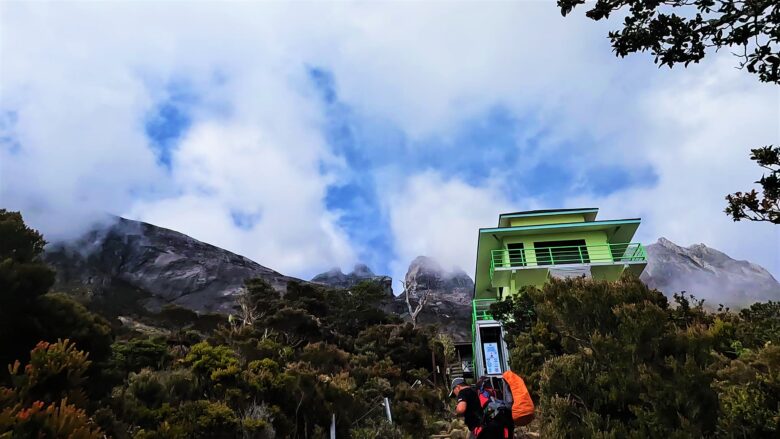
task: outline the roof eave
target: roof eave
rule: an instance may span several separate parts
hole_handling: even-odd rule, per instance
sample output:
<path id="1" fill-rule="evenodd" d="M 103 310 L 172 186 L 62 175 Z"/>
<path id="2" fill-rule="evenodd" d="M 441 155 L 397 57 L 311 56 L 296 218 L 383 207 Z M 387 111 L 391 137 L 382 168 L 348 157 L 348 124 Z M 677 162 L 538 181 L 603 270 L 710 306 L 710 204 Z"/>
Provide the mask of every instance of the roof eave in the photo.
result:
<path id="1" fill-rule="evenodd" d="M 540 230 L 562 228 L 590 227 L 629 224 L 639 224 L 642 220 L 639 218 L 633 218 L 629 219 L 611 220 L 597 221 L 566 223 L 561 223 L 523 226 L 509 227 L 481 228 L 479 229 L 479 233 L 500 233 L 518 231 L 523 231 Z"/>

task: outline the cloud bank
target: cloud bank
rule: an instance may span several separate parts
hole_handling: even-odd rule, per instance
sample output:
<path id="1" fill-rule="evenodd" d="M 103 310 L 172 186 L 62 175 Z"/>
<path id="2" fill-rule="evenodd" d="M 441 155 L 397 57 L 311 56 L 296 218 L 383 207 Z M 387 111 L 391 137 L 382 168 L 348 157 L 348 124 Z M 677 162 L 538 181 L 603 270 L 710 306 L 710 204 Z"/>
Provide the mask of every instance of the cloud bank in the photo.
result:
<path id="1" fill-rule="evenodd" d="M 306 277 L 336 265 L 346 267 L 361 260 L 400 279 L 410 259 L 422 253 L 468 270 L 473 269 L 477 228 L 493 225 L 500 210 L 600 205 L 604 216 L 643 216 L 642 240 L 665 236 L 681 244 L 704 242 L 735 257 L 757 262 L 780 275 L 780 232 L 771 225 L 732 223 L 722 214 L 724 194 L 747 187 L 759 172 L 747 158 L 749 148 L 780 140 L 779 90 L 733 69 L 734 60 L 722 53 L 688 69 L 658 70 L 646 56 L 614 59 L 605 36 L 610 23 L 593 23 L 581 17 L 561 18 L 554 5 L 542 2 L 429 4 L 253 4 L 93 3 L 0 5 L 0 206 L 19 210 L 52 240 L 72 236 L 109 212 L 172 228 L 252 258 L 284 273 Z"/>

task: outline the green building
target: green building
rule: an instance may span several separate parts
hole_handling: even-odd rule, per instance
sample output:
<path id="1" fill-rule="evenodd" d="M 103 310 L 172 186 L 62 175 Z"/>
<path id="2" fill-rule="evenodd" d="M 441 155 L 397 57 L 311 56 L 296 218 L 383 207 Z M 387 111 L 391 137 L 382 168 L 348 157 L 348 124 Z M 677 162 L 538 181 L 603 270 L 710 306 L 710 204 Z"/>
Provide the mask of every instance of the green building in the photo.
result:
<path id="1" fill-rule="evenodd" d="M 472 330 L 475 376 L 497 376 L 507 369 L 507 352 L 500 323 L 494 320 L 489 311 L 490 304 L 519 292 L 522 287 L 531 285 L 540 287 L 552 277 L 590 277 L 596 279 L 617 280 L 626 269 L 638 276 L 644 269 L 648 260 L 642 244 L 632 241 L 641 219 L 597 220 L 598 208 L 529 211 L 503 214 L 499 216 L 498 227 L 479 229 L 476 264 Z"/>

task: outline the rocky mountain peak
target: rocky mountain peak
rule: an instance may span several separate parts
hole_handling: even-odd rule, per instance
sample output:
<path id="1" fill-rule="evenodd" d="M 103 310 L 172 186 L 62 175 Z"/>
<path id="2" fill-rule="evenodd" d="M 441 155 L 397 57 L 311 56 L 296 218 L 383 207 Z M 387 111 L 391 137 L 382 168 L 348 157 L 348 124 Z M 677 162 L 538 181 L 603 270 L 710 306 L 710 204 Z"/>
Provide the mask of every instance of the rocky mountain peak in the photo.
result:
<path id="1" fill-rule="evenodd" d="M 352 272 L 346 274 L 338 267 L 317 275 L 311 279 L 312 282 L 337 288 L 341 288 L 348 289 L 364 281 L 371 281 L 380 283 L 389 295 L 392 295 L 392 279 L 388 276 L 380 275 L 376 275 L 366 264 L 358 263 L 354 267 Z"/>
<path id="2" fill-rule="evenodd" d="M 355 265 L 351 274 L 355 276 L 364 277 L 368 278 L 369 277 L 374 277 L 375 275 L 373 271 L 366 265 L 361 263 Z"/>
<path id="3" fill-rule="evenodd" d="M 676 292 L 685 291 L 707 301 L 710 305 L 715 306 L 720 303 L 735 307 L 744 306 L 756 301 L 773 300 L 780 300 L 780 283 L 763 267 L 746 261 L 736 260 L 722 252 L 702 244 L 695 244 L 688 247 L 680 246 L 665 238 L 660 238 L 657 242 L 646 247 L 648 255 L 648 265 L 641 277 L 648 285 L 670 295 Z"/>
<path id="4" fill-rule="evenodd" d="M 405 284 L 408 291 L 419 293 L 425 290 L 432 290 L 436 300 L 442 300 L 462 304 L 469 304 L 473 294 L 474 282 L 461 268 L 444 269 L 439 262 L 432 258 L 425 256 L 417 256 L 410 264 L 405 277 Z"/>
<path id="5" fill-rule="evenodd" d="M 663 247 L 668 248 L 673 248 L 675 249 L 682 248 L 670 240 L 664 237 L 660 237 L 657 241 L 656 244 Z"/>

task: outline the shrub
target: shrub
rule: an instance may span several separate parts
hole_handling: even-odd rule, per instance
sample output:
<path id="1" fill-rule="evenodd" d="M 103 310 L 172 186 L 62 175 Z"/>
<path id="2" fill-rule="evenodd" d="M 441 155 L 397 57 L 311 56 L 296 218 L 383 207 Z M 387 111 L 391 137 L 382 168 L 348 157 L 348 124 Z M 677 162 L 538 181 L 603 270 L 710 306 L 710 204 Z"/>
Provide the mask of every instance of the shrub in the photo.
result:
<path id="1" fill-rule="evenodd" d="M 189 365 L 195 373 L 203 377 L 218 381 L 226 371 L 237 371 L 239 362 L 236 354 L 233 350 L 226 346 L 213 346 L 206 342 L 200 342 L 192 347 L 183 361 L 183 363 Z"/>
<path id="2" fill-rule="evenodd" d="M 86 379 L 85 375 L 90 365 L 87 354 L 82 351 L 77 350 L 75 345 L 68 340 L 55 343 L 39 342 L 31 352 L 29 362 L 22 370 L 20 361 L 15 362 L 9 369 L 14 390 L 23 404 L 29 404 L 36 400 L 51 403 L 65 399 L 70 399 L 80 406 L 84 406 L 87 402 L 82 388 Z"/>
<path id="3" fill-rule="evenodd" d="M 350 430 L 352 439 L 410 439 L 416 436 L 404 433 L 399 426 L 391 424 L 386 419 L 369 419 L 364 425 Z"/>
<path id="4" fill-rule="evenodd" d="M 775 345 L 780 345 L 780 302 L 774 301 L 770 301 L 766 303 L 756 303 L 747 308 L 740 311 L 739 316 L 741 320 L 737 328 L 736 336 L 746 348 L 758 348 L 762 347 L 767 343 L 771 343 Z"/>
<path id="5" fill-rule="evenodd" d="M 110 364 L 115 371 L 122 376 L 124 376 L 131 372 L 137 372 L 144 368 L 150 368 L 161 369 L 168 365 L 171 360 L 171 356 L 164 340 L 158 339 L 143 338 L 117 342 L 112 345 L 112 354 Z"/>
<path id="6" fill-rule="evenodd" d="M 41 342 L 30 352 L 30 360 L 22 370 L 19 360 L 9 367 L 12 388 L 0 387 L 0 437 L 49 437 L 81 439 L 101 438 L 102 434 L 99 428 L 95 426 L 81 407 L 87 406 L 87 400 L 82 389 L 90 363 L 85 353 L 76 349 L 75 345 L 68 340 L 55 343 Z M 77 404 L 67 402 L 72 398 Z"/>
<path id="7" fill-rule="evenodd" d="M 100 429 L 90 420 L 85 411 L 67 403 L 66 398 L 57 403 L 47 404 L 41 401 L 36 401 L 28 406 L 20 404 L 3 408 L 0 412 L 0 438 L 25 438 L 29 437 L 75 439 L 100 439 L 104 437 Z"/>
<path id="8" fill-rule="evenodd" d="M 777 437 L 780 433 L 780 346 L 769 344 L 755 352 L 747 351 L 739 358 L 731 361 L 717 373 L 716 387 L 719 392 L 720 413 L 718 428 L 722 436 L 729 437 Z"/>
<path id="9" fill-rule="evenodd" d="M 275 436 L 275 432 L 271 423 L 273 418 L 271 410 L 266 405 L 253 402 L 241 413 L 240 427 L 241 429 L 241 437 L 244 439 L 273 439 Z"/>
<path id="10" fill-rule="evenodd" d="M 308 362 L 321 371 L 329 374 L 338 372 L 348 365 L 350 355 L 346 352 L 333 345 L 327 344 L 320 342 L 305 346 L 300 356 L 301 360 Z"/>
<path id="11" fill-rule="evenodd" d="M 110 325 L 104 318 L 92 312 L 65 294 L 59 293 L 50 293 L 39 297 L 35 318 L 40 331 L 39 335 L 43 340 L 52 341 L 62 338 L 70 339 L 82 350 L 89 352 L 92 362 L 101 362 L 110 358 L 113 339 Z"/>
<path id="12" fill-rule="evenodd" d="M 553 280 L 542 289 L 525 289 L 526 297 L 494 311 L 503 319 L 515 315 L 516 321 L 508 325 L 513 343 L 512 361 L 522 372 L 524 365 L 540 366 L 541 372 L 526 375 L 531 389 L 538 394 L 544 436 L 591 437 L 595 436 L 616 437 L 677 437 L 706 436 L 715 433 L 718 411 L 717 393 L 712 389 L 715 339 L 707 326 L 712 320 L 697 301 L 693 305 L 685 295 L 676 296 L 677 307 L 672 309 L 663 295 L 648 288 L 636 278 L 626 277 L 616 282 L 594 281 L 585 279 Z"/>

